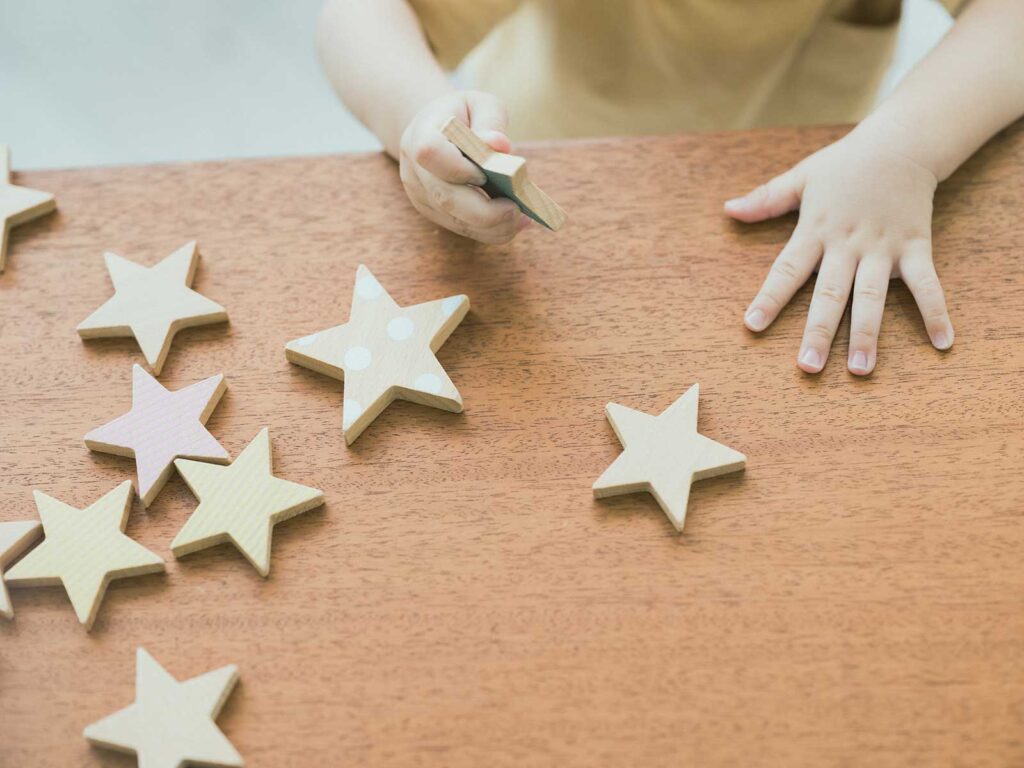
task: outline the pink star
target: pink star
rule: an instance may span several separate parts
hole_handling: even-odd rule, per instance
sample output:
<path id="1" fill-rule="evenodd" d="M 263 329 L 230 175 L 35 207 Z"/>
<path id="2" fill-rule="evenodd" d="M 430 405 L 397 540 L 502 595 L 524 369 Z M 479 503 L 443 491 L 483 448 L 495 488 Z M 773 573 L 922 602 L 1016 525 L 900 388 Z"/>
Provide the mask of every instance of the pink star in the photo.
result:
<path id="1" fill-rule="evenodd" d="M 138 491 L 145 507 L 149 506 L 171 475 L 176 457 L 227 464 L 231 457 L 204 426 L 226 389 L 223 375 L 217 375 L 177 391 L 169 391 L 137 364 L 133 366 L 133 401 L 131 411 L 85 435 L 86 446 L 92 450 L 136 458 Z"/>

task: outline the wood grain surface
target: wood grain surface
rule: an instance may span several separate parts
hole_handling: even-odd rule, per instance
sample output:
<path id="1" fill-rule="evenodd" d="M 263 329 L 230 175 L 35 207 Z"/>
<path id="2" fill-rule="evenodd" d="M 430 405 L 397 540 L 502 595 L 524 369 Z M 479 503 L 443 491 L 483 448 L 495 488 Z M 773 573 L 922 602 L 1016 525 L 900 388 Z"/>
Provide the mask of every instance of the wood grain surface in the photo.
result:
<path id="1" fill-rule="evenodd" d="M 89 748 L 82 727 L 132 702 L 136 646 L 143 645 L 179 680 L 237 663 L 241 682 L 217 721 L 251 767 L 556 765 L 1003 766 L 1024 764 L 1024 133 L 1019 125 L 994 140 L 938 192 L 934 232 L 936 258 L 958 336 L 949 354 L 931 349 L 911 296 L 900 283 L 889 292 L 877 373 L 860 381 L 845 371 L 847 319 L 824 374 L 807 377 L 794 366 L 811 286 L 761 338 L 746 332 L 740 318 L 796 218 L 747 227 L 726 220 L 720 205 L 841 134 L 841 129 L 778 130 L 723 135 L 579 142 L 521 147 L 535 177 L 572 217 L 559 234 L 533 227 L 506 248 L 479 246 L 440 231 L 414 213 L 387 158 L 374 155 L 15 174 L 16 182 L 56 192 L 60 211 L 14 231 L 7 272 L 0 278 L 0 520 L 34 519 L 33 488 L 82 507 L 133 473 L 130 461 L 87 451 L 81 436 L 124 409 L 138 347 L 128 338 L 82 343 L 74 327 L 110 294 L 104 249 L 150 265 L 192 237 L 203 254 L 194 288 L 227 308 L 231 323 L 180 332 L 160 382 L 173 389 L 224 371 L 229 390 L 207 425 L 234 457 L 264 425 L 274 434 L 276 473 L 324 489 L 326 504 L 275 529 L 273 575 L 265 581 L 228 545 L 173 561 L 168 544 L 197 504 L 177 475 L 147 511 L 136 500 L 126 533 L 168 559 L 168 573 L 113 584 L 90 635 L 58 589 L 12 589 L 16 620 L 0 623 L 0 766 L 131 766 L 134 759 Z M 466 292 L 474 308 L 437 355 L 466 401 L 461 415 L 396 401 L 347 449 L 341 431 L 342 384 L 286 362 L 284 343 L 346 317 L 357 264 L 366 262 L 401 305 Z M 694 484 L 683 536 L 645 494 L 596 502 L 590 485 L 621 450 L 602 410 L 609 400 L 656 414 L 697 381 L 701 387 L 699 431 L 748 455 L 747 471 Z"/>

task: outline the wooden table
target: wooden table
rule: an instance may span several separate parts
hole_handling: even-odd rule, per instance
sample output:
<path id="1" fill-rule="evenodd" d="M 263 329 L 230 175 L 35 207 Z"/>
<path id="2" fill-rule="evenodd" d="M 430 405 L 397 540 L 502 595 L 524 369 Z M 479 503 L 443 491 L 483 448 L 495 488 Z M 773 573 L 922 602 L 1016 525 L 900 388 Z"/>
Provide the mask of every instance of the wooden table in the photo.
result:
<path id="1" fill-rule="evenodd" d="M 745 332 L 740 315 L 793 226 L 793 218 L 751 227 L 733 224 L 720 213 L 721 201 L 775 174 L 842 131 L 818 129 L 581 142 L 527 148 L 534 176 L 572 215 L 558 234 L 534 228 L 506 248 L 481 247 L 439 231 L 411 211 L 389 160 L 373 155 L 19 174 L 17 180 L 58 194 L 59 214 L 17 230 L 0 290 L 0 520 L 35 518 L 33 487 L 83 507 L 133 473 L 131 461 L 87 451 L 81 437 L 129 406 L 131 364 L 142 359 L 131 339 L 82 343 L 73 328 L 112 292 L 100 255 L 107 249 L 150 264 L 195 237 L 204 255 L 195 287 L 228 308 L 232 323 L 180 333 L 160 381 L 173 389 L 223 371 L 230 389 L 208 425 L 234 456 L 266 424 L 273 434 L 279 475 L 325 489 L 327 506 L 278 527 L 268 581 L 226 545 L 175 562 L 167 546 L 196 503 L 177 476 L 147 512 L 136 501 L 127 532 L 168 558 L 168 574 L 114 583 L 91 633 L 83 632 L 60 588 L 12 590 L 17 619 L 0 625 L 0 766 L 134 766 L 134 759 L 89 748 L 82 726 L 132 702 L 135 646 L 143 645 L 181 679 L 233 661 L 242 677 L 219 722 L 251 766 L 1008 765 L 1024 764 L 1024 133 L 1018 126 L 994 141 L 938 192 L 934 249 L 958 334 L 955 349 L 943 355 L 930 347 L 909 291 L 895 283 L 889 295 L 877 373 L 862 381 L 845 372 L 847 320 L 823 375 L 803 376 L 794 365 L 811 289 L 809 285 L 766 335 Z M 474 309 L 438 354 L 467 403 L 461 416 L 397 402 L 348 450 L 340 432 L 342 384 L 286 363 L 284 342 L 347 318 L 355 267 L 365 261 L 402 304 L 466 292 Z M 748 455 L 748 470 L 695 485 L 685 533 L 679 536 L 649 495 L 594 502 L 589 486 L 620 450 L 602 411 L 607 400 L 658 411 L 696 381 L 701 385 L 700 431 Z"/>

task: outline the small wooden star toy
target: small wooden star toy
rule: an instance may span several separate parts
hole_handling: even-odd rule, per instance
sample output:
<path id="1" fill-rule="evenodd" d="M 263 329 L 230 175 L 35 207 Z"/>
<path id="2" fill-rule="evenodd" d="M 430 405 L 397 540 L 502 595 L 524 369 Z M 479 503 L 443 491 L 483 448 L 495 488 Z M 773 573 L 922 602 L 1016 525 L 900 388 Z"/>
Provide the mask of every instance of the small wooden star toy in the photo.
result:
<path id="1" fill-rule="evenodd" d="M 346 443 L 351 445 L 367 426 L 394 400 L 399 398 L 456 413 L 463 411 L 461 396 L 434 355 L 469 311 L 469 298 L 459 295 L 404 308 L 398 306 L 368 269 L 361 265 L 357 271 L 349 322 L 290 342 L 286 345 L 286 357 L 291 362 L 345 382 L 342 425 Z"/>
<path id="2" fill-rule="evenodd" d="M 54 210 L 56 206 L 55 199 L 52 194 L 12 184 L 10 180 L 10 158 L 8 146 L 0 144 L 0 217 L 3 221 L 3 233 L 0 242 L 0 274 L 4 270 L 10 230 L 14 227 L 40 217 Z"/>
<path id="3" fill-rule="evenodd" d="M 697 433 L 697 420 L 699 387 L 695 384 L 660 415 L 654 416 L 613 403 L 607 405 L 606 414 L 625 449 L 593 485 L 594 497 L 600 498 L 646 491 L 653 495 L 678 531 L 683 531 L 690 487 L 694 481 L 742 470 L 745 466 L 746 456 Z"/>
<path id="4" fill-rule="evenodd" d="M 323 494 L 319 490 L 275 477 L 272 472 L 272 452 L 269 430 L 265 427 L 243 451 L 232 464 L 226 467 L 180 459 L 174 463 L 200 503 L 171 544 L 175 558 L 228 541 L 235 545 L 264 578 L 269 575 L 272 532 L 276 524 L 324 504 Z"/>
<path id="5" fill-rule="evenodd" d="M 149 506 L 172 474 L 174 459 L 181 457 L 225 464 L 231 459 L 227 452 L 204 426 L 227 388 L 223 375 L 216 375 L 177 391 L 168 390 L 136 363 L 133 367 L 132 407 L 129 412 L 108 423 L 89 432 L 85 437 L 85 444 L 90 450 L 135 458 L 138 478 L 137 484 L 144 506 Z"/>
<path id="6" fill-rule="evenodd" d="M 105 253 L 106 265 L 115 289 L 115 295 L 83 321 L 76 330 L 83 339 L 134 336 L 155 376 L 161 372 L 174 336 L 180 329 L 227 321 L 227 314 L 223 307 L 191 289 L 199 257 L 196 242 L 190 242 L 152 267 L 144 267 L 112 253 Z"/>
<path id="7" fill-rule="evenodd" d="M 92 744 L 117 751 L 136 754 L 139 768 L 179 768 L 187 764 L 231 768 L 243 766 L 243 759 L 215 722 L 238 680 L 237 666 L 229 665 L 182 682 L 177 681 L 141 646 L 136 654 L 136 695 L 134 703 L 86 727 L 82 735 Z"/>
<path id="8" fill-rule="evenodd" d="M 565 211 L 527 177 L 525 158 L 500 152 L 493 149 L 460 120 L 452 116 L 443 127 L 442 132 L 471 162 L 478 166 L 487 178 L 487 182 L 482 188 L 491 197 L 503 197 L 512 200 L 524 214 L 551 230 L 558 230 L 563 226 L 567 218 Z"/>
<path id="9" fill-rule="evenodd" d="M 44 541 L 13 566 L 6 574 L 7 583 L 13 586 L 51 586 L 63 584 L 80 622 L 89 630 L 94 621 L 108 584 L 112 580 L 164 571 L 164 560 L 123 533 L 128 519 L 132 497 L 131 481 L 126 481 L 82 511 L 37 491 L 34 495 L 45 536 Z"/>
<path id="10" fill-rule="evenodd" d="M 13 610 L 3 578 L 2 571 L 31 545 L 38 537 L 42 530 L 40 523 L 36 521 L 17 521 L 0 523 L 0 616 L 9 619 L 13 618 Z"/>

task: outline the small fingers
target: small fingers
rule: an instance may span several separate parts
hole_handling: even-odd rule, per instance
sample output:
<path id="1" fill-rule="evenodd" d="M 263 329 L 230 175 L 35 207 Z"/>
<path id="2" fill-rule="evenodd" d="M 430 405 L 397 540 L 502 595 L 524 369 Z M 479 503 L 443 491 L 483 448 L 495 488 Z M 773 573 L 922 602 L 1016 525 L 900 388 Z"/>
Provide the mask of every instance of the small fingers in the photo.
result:
<path id="1" fill-rule="evenodd" d="M 489 198 L 476 188 L 451 183 L 420 173 L 421 182 L 434 207 L 477 229 L 486 229 L 516 223 L 518 208 L 511 200 L 504 198 Z"/>
<path id="2" fill-rule="evenodd" d="M 406 152 L 406 156 L 422 169 L 438 179 L 453 184 L 482 186 L 487 181 L 484 173 L 470 161 L 436 128 L 425 126 L 418 131 L 409 148 Z"/>
<path id="3" fill-rule="evenodd" d="M 867 375 L 874 369 L 877 358 L 877 341 L 882 320 L 889 280 L 892 272 L 891 260 L 880 257 L 866 257 L 860 262 L 855 278 L 848 361 L 848 368 L 854 375 Z"/>
<path id="4" fill-rule="evenodd" d="M 818 373 L 823 369 L 836 331 L 844 313 L 858 260 L 850 254 L 833 252 L 824 256 L 818 275 L 798 359 L 798 367 L 809 373 Z"/>
<path id="5" fill-rule="evenodd" d="M 804 184 L 803 176 L 796 166 L 743 196 L 728 201 L 723 205 L 726 213 L 737 220 L 747 223 L 753 223 L 780 216 L 800 207 Z"/>
<path id="6" fill-rule="evenodd" d="M 808 279 L 821 256 L 822 247 L 819 241 L 802 233 L 798 228 L 773 264 L 760 290 L 749 306 L 744 317 L 745 324 L 751 331 L 760 332 L 773 322 L 781 310 Z"/>
<path id="7" fill-rule="evenodd" d="M 941 350 L 950 349 L 954 340 L 954 334 L 943 292 L 933 262 L 930 242 L 918 241 L 909 249 L 900 260 L 900 271 L 902 278 L 913 294 L 933 346 Z"/>
<path id="8" fill-rule="evenodd" d="M 495 244 L 508 242 L 517 234 L 520 214 L 514 203 L 505 199 L 489 199 L 475 188 L 450 184 L 421 174 L 419 185 L 406 185 L 410 198 L 419 211 L 436 223 L 461 235 L 486 243 Z"/>
<path id="9" fill-rule="evenodd" d="M 507 135 L 508 117 L 507 111 L 503 103 L 494 95 L 478 91 L 471 91 L 466 94 L 470 128 L 476 133 L 489 145 L 497 151 L 507 153 L 510 149 L 510 142 Z"/>

